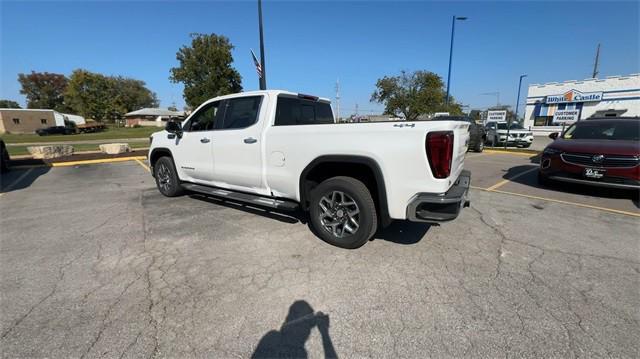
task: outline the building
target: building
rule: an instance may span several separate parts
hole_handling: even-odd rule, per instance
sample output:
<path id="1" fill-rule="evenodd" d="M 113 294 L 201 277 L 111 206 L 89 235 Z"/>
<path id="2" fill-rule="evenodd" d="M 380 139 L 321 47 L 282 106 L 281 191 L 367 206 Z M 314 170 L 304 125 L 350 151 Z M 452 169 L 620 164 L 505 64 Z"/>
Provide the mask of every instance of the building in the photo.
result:
<path id="1" fill-rule="evenodd" d="M 65 121 L 73 122 L 77 125 L 85 124 L 85 120 L 82 116 L 60 113 L 54 110 L 38 109 L 16 109 L 0 108 L 0 133 L 33 133 L 38 129 L 56 126 L 65 126 Z"/>
<path id="2" fill-rule="evenodd" d="M 628 117 L 640 117 L 640 74 L 633 74 L 628 76 L 613 76 L 602 79 L 591 78 L 580 81 L 571 80 L 560 83 L 555 82 L 544 84 L 533 84 L 529 86 L 524 121 L 524 128 L 530 128 L 535 135 L 547 135 L 552 132 L 558 132 L 561 128 L 576 121 L 593 117 L 623 116 Z"/>
<path id="3" fill-rule="evenodd" d="M 177 119 L 181 120 L 186 117 L 184 112 L 174 111 L 158 108 L 145 108 L 128 113 L 124 115 L 126 123 L 125 124 L 126 127 L 141 126 L 152 126 L 163 127 L 165 126 L 165 122 L 171 119 Z"/>

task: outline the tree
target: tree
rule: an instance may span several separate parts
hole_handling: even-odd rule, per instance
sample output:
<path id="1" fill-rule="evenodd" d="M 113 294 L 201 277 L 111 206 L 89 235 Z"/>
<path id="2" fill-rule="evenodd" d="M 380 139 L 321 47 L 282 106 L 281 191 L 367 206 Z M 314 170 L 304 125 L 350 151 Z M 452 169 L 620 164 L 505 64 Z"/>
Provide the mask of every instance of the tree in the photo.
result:
<path id="1" fill-rule="evenodd" d="M 175 56 L 180 65 L 171 69 L 170 80 L 175 83 L 180 82 L 184 84 L 184 92 L 183 96 L 186 102 L 190 107 L 194 108 L 210 98 L 223 95 L 242 91 L 241 77 L 237 70 L 232 67 L 233 58 L 230 50 L 234 48 L 227 37 L 214 34 L 191 34 L 191 46 L 182 46 Z"/>
<path id="2" fill-rule="evenodd" d="M 442 79 L 434 73 L 426 71 L 418 71 L 411 73 L 403 72 L 398 76 L 390 77 L 386 76 L 376 82 L 376 90 L 371 97 L 371 102 L 385 103 L 385 114 L 397 116 L 402 116 L 407 120 L 415 120 L 422 115 L 428 115 L 438 112 L 448 112 L 453 115 L 463 113 L 460 106 L 451 96 L 449 105 L 445 104 L 446 91 Z"/>
<path id="3" fill-rule="evenodd" d="M 68 83 L 68 79 L 64 75 L 45 72 L 41 73 L 32 71 L 31 74 L 18 74 L 18 80 L 22 87 L 20 93 L 26 96 L 27 100 L 27 108 L 40 109 L 51 109 L 61 111 L 65 111 L 68 109 L 64 102 L 64 93 Z"/>
<path id="4" fill-rule="evenodd" d="M 108 76 L 79 69 L 72 72 L 65 95 L 66 103 L 76 112 L 86 117 L 101 121 L 118 119 L 128 112 L 145 107 L 158 107 L 158 101 L 155 94 L 146 88 L 143 81 L 117 76 Z"/>
<path id="5" fill-rule="evenodd" d="M 22 107 L 16 102 L 11 100 L 1 99 L 0 102 L 0 108 L 10 108 L 19 109 Z"/>

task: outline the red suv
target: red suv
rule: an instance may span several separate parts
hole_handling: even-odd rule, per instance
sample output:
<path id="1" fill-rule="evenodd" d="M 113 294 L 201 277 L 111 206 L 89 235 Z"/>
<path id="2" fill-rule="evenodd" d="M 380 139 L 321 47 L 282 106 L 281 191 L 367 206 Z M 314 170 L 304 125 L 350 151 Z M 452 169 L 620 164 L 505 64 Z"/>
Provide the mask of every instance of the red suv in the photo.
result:
<path id="1" fill-rule="evenodd" d="M 540 183 L 545 184 L 551 180 L 613 188 L 628 189 L 640 189 L 640 118 L 599 118 L 582 120 L 573 124 L 560 136 L 556 132 L 548 136 L 555 140 L 544 149 L 541 159 L 538 177 Z"/>

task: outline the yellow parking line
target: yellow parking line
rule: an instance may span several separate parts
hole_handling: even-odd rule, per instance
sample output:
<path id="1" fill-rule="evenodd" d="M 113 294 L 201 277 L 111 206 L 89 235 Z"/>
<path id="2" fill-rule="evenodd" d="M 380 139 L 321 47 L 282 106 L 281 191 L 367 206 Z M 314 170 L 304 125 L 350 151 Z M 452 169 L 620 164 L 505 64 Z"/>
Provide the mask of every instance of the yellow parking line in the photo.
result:
<path id="1" fill-rule="evenodd" d="M 135 161 L 139 163 L 147 172 L 150 172 L 150 168 L 143 162 L 139 159 L 135 159 Z"/>
<path id="2" fill-rule="evenodd" d="M 135 160 L 146 159 L 146 156 L 134 156 L 130 157 L 123 157 L 103 159 L 87 160 L 73 161 L 65 162 L 51 163 L 50 166 L 55 167 L 62 167 L 80 165 L 95 164 L 108 163 L 119 162 L 123 162 Z"/>
<path id="3" fill-rule="evenodd" d="M 514 176 L 510 178 L 501 181 L 486 189 L 488 191 L 492 191 L 508 183 L 513 180 L 522 176 L 538 169 L 537 165 L 536 167 L 530 169 L 517 174 Z"/>
<path id="4" fill-rule="evenodd" d="M 498 193 L 517 196 L 525 198 L 533 199 L 562 204 L 570 205 L 578 207 L 593 209 L 613 213 L 627 215 L 640 218 L 640 212 L 633 212 L 609 208 L 590 205 L 577 202 L 559 200 L 557 199 L 542 197 L 512 192 L 499 190 L 490 190 L 486 188 L 471 186 L 472 189 L 480 190 L 482 191 Z"/>

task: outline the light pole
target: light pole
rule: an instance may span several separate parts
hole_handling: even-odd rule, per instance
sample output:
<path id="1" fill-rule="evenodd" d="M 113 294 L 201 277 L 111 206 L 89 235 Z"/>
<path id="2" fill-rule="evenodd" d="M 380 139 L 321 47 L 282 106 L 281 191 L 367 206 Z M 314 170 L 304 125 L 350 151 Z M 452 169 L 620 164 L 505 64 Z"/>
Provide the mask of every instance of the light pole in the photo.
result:
<path id="1" fill-rule="evenodd" d="M 262 9 L 262 1 L 258 0 L 259 24 L 260 49 L 260 63 L 262 75 L 260 78 L 260 90 L 266 90 L 266 77 L 265 58 L 264 47 L 263 32 Z"/>
<path id="2" fill-rule="evenodd" d="M 454 38 L 455 28 L 455 24 L 456 20 L 464 21 L 468 18 L 463 16 L 459 17 L 458 17 L 454 15 L 452 18 L 451 43 L 450 41 L 450 54 L 448 68 L 447 84 L 446 101 L 446 105 L 449 105 L 450 83 L 451 71 L 452 61 L 452 57 Z"/>
<path id="3" fill-rule="evenodd" d="M 518 88 L 516 105 L 515 110 L 515 118 L 517 121 L 518 115 L 519 105 L 519 101 L 521 90 L 522 79 L 528 75 L 526 74 L 522 74 L 524 75 L 520 75 Z M 507 147 L 508 140 L 509 136 L 509 133 L 512 120 L 508 122 L 507 131 L 507 137 L 505 141 L 505 150 Z"/>

